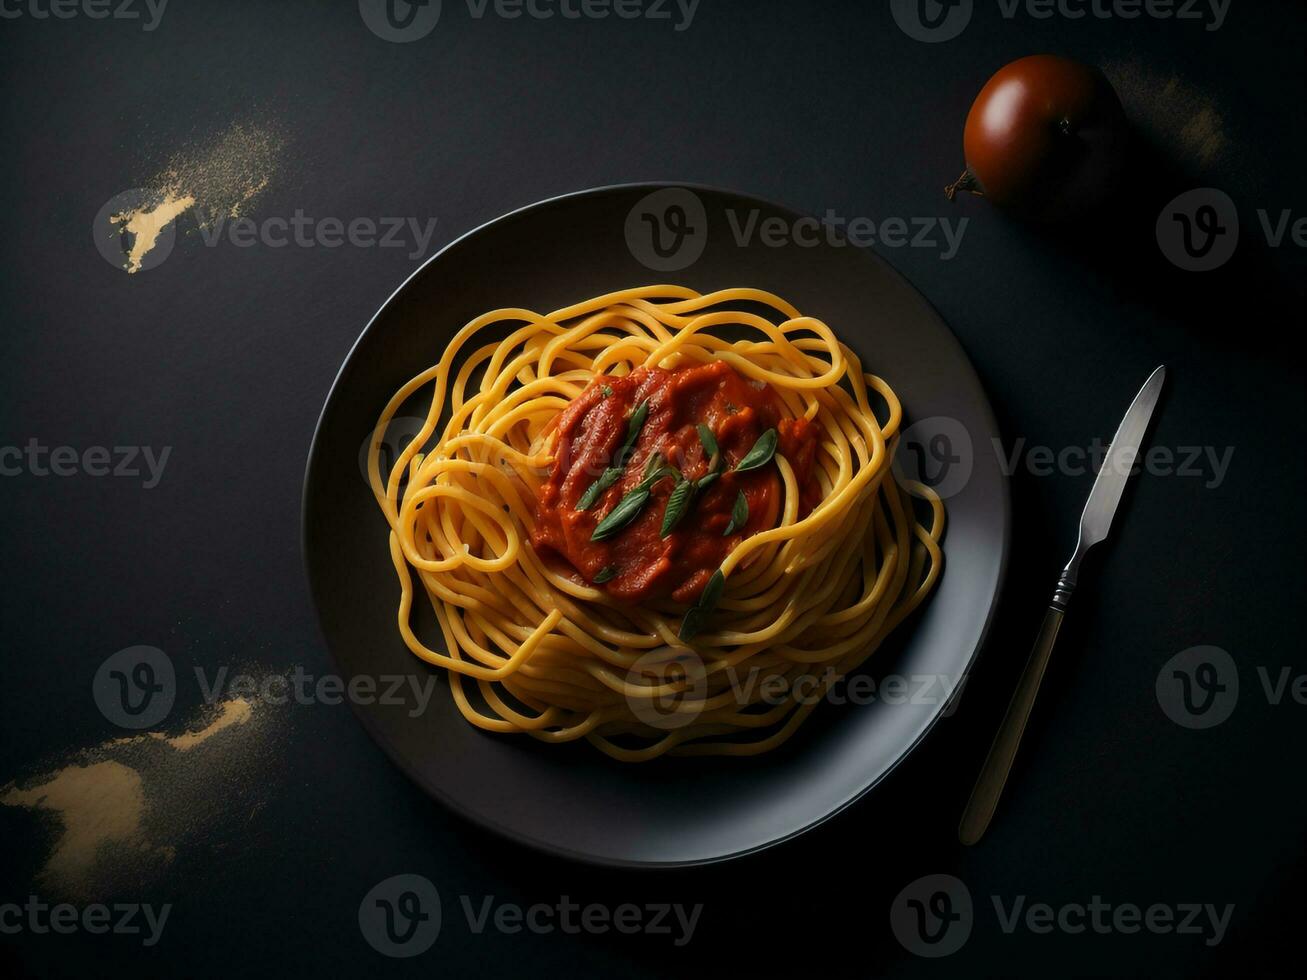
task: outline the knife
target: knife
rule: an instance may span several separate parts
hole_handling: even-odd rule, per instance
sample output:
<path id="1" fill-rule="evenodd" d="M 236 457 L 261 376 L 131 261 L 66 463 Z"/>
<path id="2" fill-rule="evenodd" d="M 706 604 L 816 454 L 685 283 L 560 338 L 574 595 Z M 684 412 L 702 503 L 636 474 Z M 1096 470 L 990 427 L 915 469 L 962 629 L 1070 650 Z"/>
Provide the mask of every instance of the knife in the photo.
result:
<path id="1" fill-rule="evenodd" d="M 1034 646 L 978 778 L 959 825 L 959 840 L 966 845 L 976 844 L 988 828 L 1014 760 L 1068 604 L 1076 588 L 1080 566 L 1086 551 L 1106 538 L 1165 381 L 1165 366 L 1158 366 L 1141 388 L 1122 420 L 1112 440 L 1082 514 L 1075 551 L 1061 573 Z"/>

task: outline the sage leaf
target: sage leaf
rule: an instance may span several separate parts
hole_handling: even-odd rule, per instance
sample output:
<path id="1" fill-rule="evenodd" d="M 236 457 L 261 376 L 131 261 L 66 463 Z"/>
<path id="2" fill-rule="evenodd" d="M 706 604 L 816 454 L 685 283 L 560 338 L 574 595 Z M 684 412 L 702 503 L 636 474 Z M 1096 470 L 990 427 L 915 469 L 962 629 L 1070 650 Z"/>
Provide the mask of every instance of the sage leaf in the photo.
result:
<path id="1" fill-rule="evenodd" d="M 778 435 L 776 429 L 770 428 L 759 437 L 750 451 L 735 467 L 735 472 L 740 473 L 758 469 L 768 464 L 774 456 L 777 447 Z"/>
<path id="2" fill-rule="evenodd" d="M 683 478 L 678 468 L 670 465 L 661 465 L 656 468 L 647 465 L 644 477 L 637 489 L 650 490 L 662 479 L 670 476 L 679 480 Z M 661 454 L 654 454 L 658 461 L 662 462 Z"/>
<path id="3" fill-rule="evenodd" d="M 677 636 L 684 642 L 690 640 L 701 631 L 707 620 L 716 607 L 724 587 L 724 576 L 719 568 L 712 576 L 702 592 L 698 603 L 687 611 Z"/>
<path id="4" fill-rule="evenodd" d="M 700 632 L 707 617 L 697 605 L 687 610 L 678 633 L 679 640 L 687 642 Z"/>
<path id="5" fill-rule="evenodd" d="M 624 466 L 627 455 L 635 446 L 648 414 L 649 406 L 647 398 L 639 404 L 634 410 L 628 421 L 626 438 L 617 456 L 617 465 Z"/>
<path id="6" fill-rule="evenodd" d="M 706 613 L 710 613 L 715 610 L 724 587 L 724 575 L 719 568 L 714 573 L 707 584 L 699 600 L 698 605 Z"/>
<path id="7" fill-rule="evenodd" d="M 719 449 L 717 441 L 712 431 L 706 424 L 700 423 L 697 427 L 698 436 L 706 456 L 711 457 L 718 455 Z"/>
<path id="8" fill-rule="evenodd" d="M 590 541 L 595 542 L 602 541 L 611 537 L 635 519 L 649 499 L 650 494 L 648 490 L 637 487 L 625 495 L 607 516 L 602 519 L 592 533 Z"/>
<path id="9" fill-rule="evenodd" d="M 595 576 L 593 580 L 593 584 L 602 584 L 607 582 L 614 578 L 617 573 L 617 565 L 609 565 L 600 570 Z"/>
<path id="10" fill-rule="evenodd" d="M 620 478 L 624 470 L 628 455 L 637 440 L 648 413 L 648 401 L 646 400 L 636 407 L 628 421 L 626 437 L 614 460 L 614 465 L 607 468 L 601 476 L 590 485 L 578 501 L 576 507 L 578 511 L 588 510 L 597 502 L 600 496 Z M 606 385 L 603 389 L 607 397 L 612 390 Z"/>
<path id="11" fill-rule="evenodd" d="M 749 509 L 747 500 L 743 491 L 739 491 L 733 507 L 731 519 L 722 535 L 729 536 L 742 529 L 747 523 L 749 516 Z"/>
<path id="12" fill-rule="evenodd" d="M 618 467 L 609 467 L 594 481 L 577 502 L 575 510 L 582 511 L 590 509 L 598 500 L 601 495 L 619 479 L 623 471 Z"/>
<path id="13" fill-rule="evenodd" d="M 646 480 L 652 476 L 656 470 L 661 470 L 664 457 L 661 452 L 656 451 L 649 456 L 646 462 L 642 477 Z"/>
<path id="14" fill-rule="evenodd" d="M 660 538 L 666 538 L 689 510 L 697 483 L 681 477 L 668 498 L 660 533 Z"/>

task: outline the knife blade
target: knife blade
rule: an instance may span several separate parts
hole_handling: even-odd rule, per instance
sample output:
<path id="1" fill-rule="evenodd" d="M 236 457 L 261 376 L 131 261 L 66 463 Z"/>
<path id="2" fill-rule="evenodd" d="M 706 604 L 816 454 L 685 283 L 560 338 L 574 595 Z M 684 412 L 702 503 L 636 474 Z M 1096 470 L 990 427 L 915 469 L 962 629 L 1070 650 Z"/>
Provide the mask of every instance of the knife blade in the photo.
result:
<path id="1" fill-rule="evenodd" d="M 1012 766 L 1069 601 L 1076 588 L 1081 561 L 1088 550 L 1106 538 L 1140 450 L 1165 380 L 1165 366 L 1158 366 L 1138 392 L 1122 420 L 1110 444 L 1081 515 L 1077 544 L 1071 559 L 1062 570 L 1034 646 L 985 761 L 959 825 L 959 840 L 966 845 L 976 844 L 988 828 Z"/>
<path id="2" fill-rule="evenodd" d="M 1111 442 L 1085 506 L 1080 523 L 1080 541 L 1086 548 L 1105 540 L 1115 514 L 1161 392 L 1165 379 L 1165 366 L 1158 366 L 1137 394 L 1122 420 Z"/>

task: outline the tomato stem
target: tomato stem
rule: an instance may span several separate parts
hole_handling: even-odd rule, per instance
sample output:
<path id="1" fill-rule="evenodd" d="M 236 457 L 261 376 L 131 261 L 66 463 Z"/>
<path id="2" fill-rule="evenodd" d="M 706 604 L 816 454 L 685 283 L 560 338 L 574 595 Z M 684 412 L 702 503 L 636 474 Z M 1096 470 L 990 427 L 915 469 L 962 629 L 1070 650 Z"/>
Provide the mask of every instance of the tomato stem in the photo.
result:
<path id="1" fill-rule="evenodd" d="M 977 196 L 985 196 L 983 190 L 980 189 L 978 180 L 969 168 L 964 170 L 957 180 L 945 187 L 945 196 L 951 202 L 959 191 L 965 191 Z"/>

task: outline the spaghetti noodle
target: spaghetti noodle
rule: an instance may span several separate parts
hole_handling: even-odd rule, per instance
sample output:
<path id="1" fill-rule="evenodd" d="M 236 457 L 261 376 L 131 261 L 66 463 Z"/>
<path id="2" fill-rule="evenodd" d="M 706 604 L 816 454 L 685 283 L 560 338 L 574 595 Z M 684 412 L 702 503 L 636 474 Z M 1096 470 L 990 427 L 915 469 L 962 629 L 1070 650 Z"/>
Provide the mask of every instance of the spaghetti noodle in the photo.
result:
<path id="1" fill-rule="evenodd" d="M 790 737 L 834 683 L 866 660 L 931 591 L 942 569 L 943 504 L 926 486 L 896 479 L 890 465 L 902 414 L 895 393 L 825 326 L 771 293 L 739 287 L 703 295 L 683 286 L 661 285 L 617 291 L 544 315 L 523 309 L 497 309 L 471 321 L 452 339 L 439 362 L 405 384 L 391 399 L 373 431 L 367 462 L 373 492 L 390 525 L 389 547 L 401 587 L 398 629 L 412 653 L 449 672 L 453 697 L 465 719 L 486 731 L 525 733 L 550 743 L 586 739 L 617 760 L 642 761 L 665 753 L 743 755 L 769 751 Z M 753 406 L 727 405 L 696 425 L 666 393 L 696 368 L 723 392 L 737 378 L 766 397 Z M 425 423 L 384 473 L 380 456 L 389 423 L 407 402 L 430 391 Z M 413 628 L 414 574 L 438 619 L 446 653 L 426 645 Z M 641 561 L 665 569 L 687 553 L 711 556 L 680 568 L 686 579 L 644 589 Z M 568 549 L 546 533 L 545 519 L 562 520 L 582 547 Z M 577 437 L 611 454 L 578 464 Z M 762 508 L 764 480 L 776 493 L 774 504 Z M 606 435 L 600 435 L 601 404 L 611 416 Z M 702 447 L 676 434 L 698 430 Z"/>

